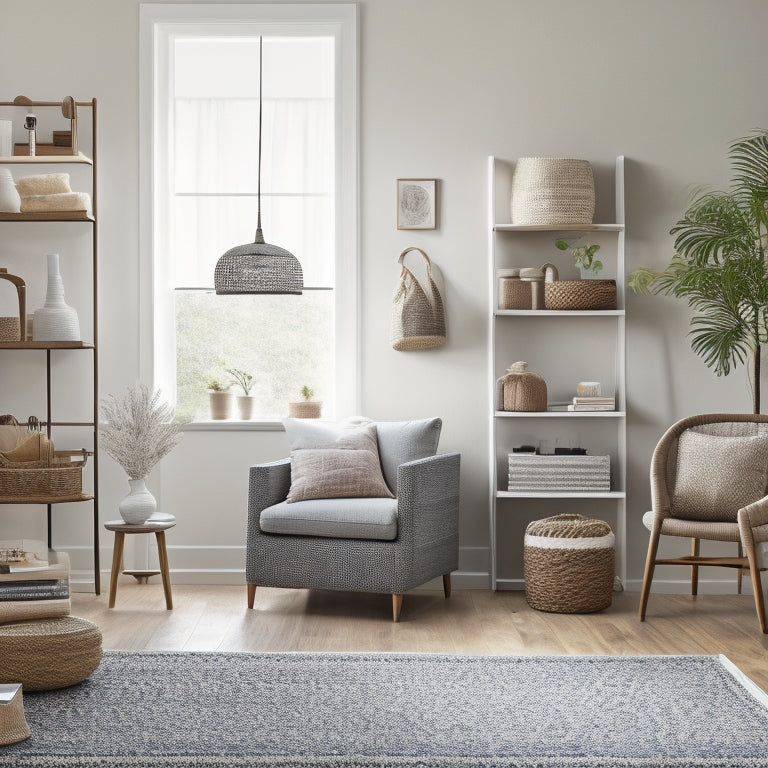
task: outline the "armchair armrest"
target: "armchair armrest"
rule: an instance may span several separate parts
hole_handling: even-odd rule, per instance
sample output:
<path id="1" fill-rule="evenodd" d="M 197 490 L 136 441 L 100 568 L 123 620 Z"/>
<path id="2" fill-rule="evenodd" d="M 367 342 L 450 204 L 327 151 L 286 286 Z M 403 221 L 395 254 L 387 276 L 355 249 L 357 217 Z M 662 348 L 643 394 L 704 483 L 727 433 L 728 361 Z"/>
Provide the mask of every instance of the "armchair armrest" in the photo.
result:
<path id="1" fill-rule="evenodd" d="M 290 489 L 291 473 L 290 459 L 286 458 L 274 462 L 258 464 L 250 467 L 249 474 L 248 507 L 249 526 L 252 520 L 257 523 L 261 512 L 266 508 L 285 500 Z"/>
<path id="2" fill-rule="evenodd" d="M 743 543 L 750 541 L 754 544 L 768 541 L 768 495 L 746 506 L 738 511 L 738 522 Z"/>
<path id="3" fill-rule="evenodd" d="M 404 540 L 417 543 L 419 547 L 428 546 L 436 541 L 458 535 L 459 515 L 460 454 L 454 453 L 434 456 L 405 463 L 398 467 L 398 536 Z"/>

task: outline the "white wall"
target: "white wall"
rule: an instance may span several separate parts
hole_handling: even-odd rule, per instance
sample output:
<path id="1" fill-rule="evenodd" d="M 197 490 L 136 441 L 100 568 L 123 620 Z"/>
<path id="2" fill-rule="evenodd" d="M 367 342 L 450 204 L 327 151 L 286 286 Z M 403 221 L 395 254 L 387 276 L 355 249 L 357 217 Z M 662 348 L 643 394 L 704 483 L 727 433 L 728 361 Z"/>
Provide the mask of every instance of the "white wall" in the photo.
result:
<path id="1" fill-rule="evenodd" d="M 759 0 L 643 0 L 473 0 L 363 0 L 360 4 L 362 411 L 373 418 L 396 419 L 436 414 L 444 416 L 442 450 L 462 452 L 462 584 L 488 583 L 468 573 L 487 568 L 487 457 L 485 173 L 487 156 L 560 155 L 610 163 L 618 153 L 627 156 L 627 266 L 663 266 L 671 255 L 670 231 L 695 184 L 726 185 L 728 142 L 768 123 L 764 84 L 768 61 L 762 33 L 768 26 L 768 4 Z M 6 3 L 0 33 L 0 98 L 9 99 L 20 93 L 42 99 L 98 97 L 100 130 L 101 392 L 114 392 L 136 379 L 139 370 L 138 121 L 138 1 L 132 0 L 38 0 L 34 4 Z M 688 349 L 688 309 L 671 299 L 627 297 L 629 574 L 639 580 L 648 536 L 639 521 L 649 502 L 648 463 L 655 442 L 670 422 L 694 412 L 750 410 L 743 369 L 724 380 L 717 379 Z M 282 433 L 189 433 L 152 482 L 163 505 L 180 520 L 168 537 L 176 581 L 242 581 L 247 465 L 286 454 Z M 446 283 L 449 341 L 445 348 L 421 353 L 395 353 L 389 346 L 389 305 L 400 251 L 409 244 L 424 248 L 440 267 Z M 408 176 L 440 179 L 439 229 L 425 232 L 397 231 L 394 222 L 394 179 Z M 59 515 L 54 539 L 71 549 L 76 567 L 88 570 L 86 512 Z M 106 457 L 102 463 L 102 519 L 111 519 L 126 488 L 120 470 Z M 30 535 L 29 522 L 40 516 L 13 512 L 0 517 L 2 535 Z M 103 554 L 107 563 L 111 541 L 103 535 Z"/>

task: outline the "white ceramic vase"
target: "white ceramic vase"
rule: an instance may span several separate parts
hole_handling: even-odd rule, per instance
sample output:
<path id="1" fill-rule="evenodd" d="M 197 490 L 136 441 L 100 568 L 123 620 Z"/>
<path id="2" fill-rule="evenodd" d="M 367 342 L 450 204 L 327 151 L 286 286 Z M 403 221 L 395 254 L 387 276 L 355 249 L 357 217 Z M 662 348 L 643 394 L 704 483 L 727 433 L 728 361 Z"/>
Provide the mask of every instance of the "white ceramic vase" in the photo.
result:
<path id="1" fill-rule="evenodd" d="M 20 209 L 21 199 L 17 189 L 12 175 L 10 169 L 0 169 L 0 212 L 9 213 L 19 213 Z"/>
<path id="2" fill-rule="evenodd" d="M 157 508 L 157 501 L 146 486 L 146 478 L 136 479 L 128 479 L 130 491 L 119 503 L 118 508 L 121 516 L 126 523 L 136 525 L 144 524 L 153 514 Z"/>
<path id="3" fill-rule="evenodd" d="M 35 311 L 33 322 L 33 339 L 37 341 L 78 341 L 81 337 L 78 316 L 76 310 L 65 303 L 63 282 L 59 270 L 59 254 L 47 254 L 48 277 L 45 303 L 43 307 Z"/>
<path id="4" fill-rule="evenodd" d="M 211 416 L 211 420 L 227 420 L 231 418 L 232 406 L 234 402 L 234 394 L 228 391 L 209 391 L 209 400 Z"/>

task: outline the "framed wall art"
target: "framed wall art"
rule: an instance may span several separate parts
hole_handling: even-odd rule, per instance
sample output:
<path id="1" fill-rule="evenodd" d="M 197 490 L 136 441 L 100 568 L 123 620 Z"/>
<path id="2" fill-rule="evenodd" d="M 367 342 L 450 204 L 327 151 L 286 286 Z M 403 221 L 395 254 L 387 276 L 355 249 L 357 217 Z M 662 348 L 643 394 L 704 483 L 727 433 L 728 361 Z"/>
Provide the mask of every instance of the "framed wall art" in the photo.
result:
<path id="1" fill-rule="evenodd" d="M 397 229 L 436 229 L 437 208 L 437 179 L 414 179 L 409 178 L 405 179 L 397 179 Z"/>

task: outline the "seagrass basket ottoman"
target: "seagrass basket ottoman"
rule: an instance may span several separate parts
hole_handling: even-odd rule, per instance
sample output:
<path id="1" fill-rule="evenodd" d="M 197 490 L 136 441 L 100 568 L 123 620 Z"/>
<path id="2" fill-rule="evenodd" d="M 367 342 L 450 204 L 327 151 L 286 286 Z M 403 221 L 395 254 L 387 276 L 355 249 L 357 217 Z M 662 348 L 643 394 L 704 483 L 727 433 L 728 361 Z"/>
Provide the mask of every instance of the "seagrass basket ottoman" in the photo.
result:
<path id="1" fill-rule="evenodd" d="M 611 606 L 615 569 L 615 538 L 610 526 L 604 521 L 591 519 L 575 514 L 562 514 L 532 522 L 527 526 L 524 539 L 524 574 L 526 598 L 530 606 L 537 610 L 559 613 L 589 613 L 598 611 Z"/>
<path id="2" fill-rule="evenodd" d="M 83 681 L 98 667 L 102 656 L 102 636 L 98 626 L 87 620 L 72 616 L 64 616 L 58 618 L 18 621 L 0 625 L 0 683 L 22 683 L 24 691 L 51 690 L 70 686 Z"/>

